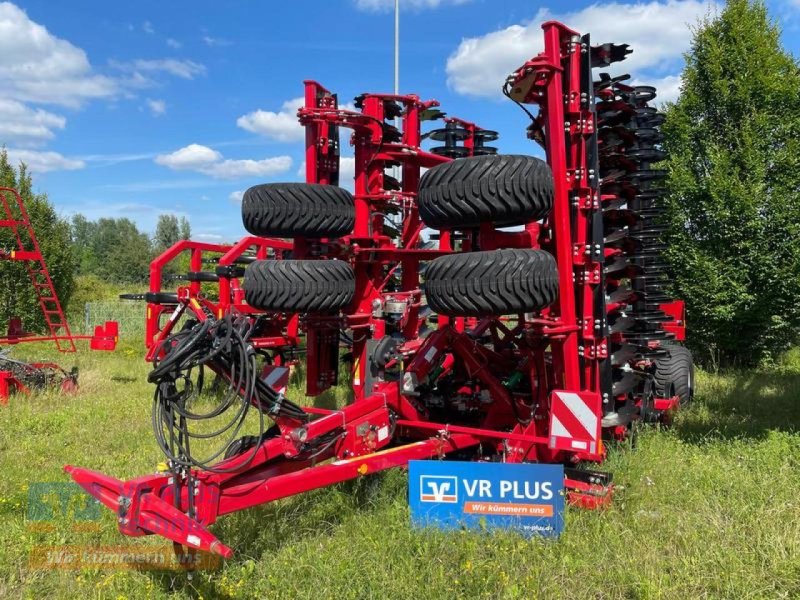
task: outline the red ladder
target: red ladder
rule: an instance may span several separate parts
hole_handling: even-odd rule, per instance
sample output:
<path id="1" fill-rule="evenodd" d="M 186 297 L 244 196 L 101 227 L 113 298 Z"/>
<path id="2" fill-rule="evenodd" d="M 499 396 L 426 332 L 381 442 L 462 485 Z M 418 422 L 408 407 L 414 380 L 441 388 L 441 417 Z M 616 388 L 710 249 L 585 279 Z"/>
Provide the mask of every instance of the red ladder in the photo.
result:
<path id="1" fill-rule="evenodd" d="M 24 262 L 52 338 L 60 352 L 76 352 L 76 346 L 43 256 L 22 199 L 15 189 L 0 187 L 0 192 L 5 218 L 0 219 L 0 228 L 12 229 L 17 247 L 9 252 L 0 248 L 0 259 L 14 260 Z M 16 211 L 8 198 L 9 194 L 13 194 L 16 205 Z M 21 232 L 27 233 L 27 244 Z"/>

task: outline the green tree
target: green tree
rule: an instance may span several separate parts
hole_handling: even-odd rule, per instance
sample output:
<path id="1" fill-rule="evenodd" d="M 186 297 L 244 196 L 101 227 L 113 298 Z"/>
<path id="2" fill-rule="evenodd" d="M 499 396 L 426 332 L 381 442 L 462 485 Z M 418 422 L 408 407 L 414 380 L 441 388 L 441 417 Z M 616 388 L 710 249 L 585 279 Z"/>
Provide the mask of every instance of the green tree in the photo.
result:
<path id="1" fill-rule="evenodd" d="M 181 223 L 175 215 L 171 214 L 161 214 L 159 216 L 153 240 L 155 254 L 159 254 L 173 245 L 182 239 Z M 188 224 L 184 217 L 181 222 Z"/>
<path id="2" fill-rule="evenodd" d="M 75 254 L 79 257 L 80 263 L 79 274 L 97 277 L 107 282 L 127 284 L 132 283 L 143 283 L 148 280 L 149 266 L 156 244 L 155 240 L 151 241 L 147 234 L 140 232 L 134 222 L 126 218 L 102 218 L 95 222 L 89 221 L 84 215 L 76 214 L 71 219 L 71 236 Z M 175 228 L 180 231 L 179 221 Z"/>
<path id="3" fill-rule="evenodd" d="M 70 228 L 68 222 L 60 218 L 45 194 L 35 194 L 32 190 L 32 178 L 23 163 L 16 169 L 9 163 L 7 153 L 4 149 L 0 151 L 0 186 L 16 189 L 22 198 L 39 245 L 63 308 L 66 312 L 74 287 L 74 277 L 76 262 L 70 242 Z M 26 330 L 34 332 L 46 332 L 46 327 L 34 287 L 28 275 L 24 262 L 0 259 L 0 326 L 4 332 L 9 319 L 16 316 L 20 317 Z M 4 228 L 0 230 L 0 250 L 7 252 L 16 248 L 17 244 L 11 229 Z M 24 228 L 19 228 L 20 233 L 25 249 L 32 249 L 32 241 Z M 11 218 L 20 219 L 13 195 L 6 194 L 11 207 Z M 8 218 L 3 207 L 1 218 Z"/>
<path id="4" fill-rule="evenodd" d="M 180 218 L 179 225 L 180 232 L 179 235 L 181 240 L 187 240 L 191 238 L 191 228 L 189 223 L 185 216 Z"/>
<path id="5" fill-rule="evenodd" d="M 666 109 L 665 148 L 669 153 L 668 248 L 666 256 L 671 267 L 676 294 L 687 301 L 688 340 L 699 359 L 714 365 L 749 365 L 768 360 L 796 341 L 800 322 L 800 124 L 800 77 L 796 60 L 781 46 L 779 28 L 769 17 L 761 1 L 730 0 L 718 15 L 706 18 L 695 31 L 686 60 L 680 98 Z"/>
<path id="6" fill-rule="evenodd" d="M 84 215 L 78 213 L 73 215 L 70 223 L 72 244 L 74 253 L 78 262 L 78 273 L 83 274 L 90 271 L 95 260 L 92 251 L 92 241 L 95 230 L 95 224 L 87 219 Z"/>
<path id="7" fill-rule="evenodd" d="M 159 216 L 155 233 L 153 240 L 153 248 L 155 256 L 159 255 L 179 241 L 189 239 L 191 235 L 191 229 L 188 221 L 184 216 L 179 219 L 174 215 L 170 214 L 161 214 Z M 189 256 L 186 251 L 180 255 L 171 263 L 164 267 L 163 273 L 166 277 L 180 272 L 187 272 L 189 269 Z"/>
<path id="8" fill-rule="evenodd" d="M 126 218 L 102 218 L 93 224 L 90 251 L 91 262 L 88 272 L 96 275 L 106 281 L 122 283 L 139 283 L 147 281 L 151 256 L 151 243 L 147 234 L 140 232 L 134 222 Z"/>

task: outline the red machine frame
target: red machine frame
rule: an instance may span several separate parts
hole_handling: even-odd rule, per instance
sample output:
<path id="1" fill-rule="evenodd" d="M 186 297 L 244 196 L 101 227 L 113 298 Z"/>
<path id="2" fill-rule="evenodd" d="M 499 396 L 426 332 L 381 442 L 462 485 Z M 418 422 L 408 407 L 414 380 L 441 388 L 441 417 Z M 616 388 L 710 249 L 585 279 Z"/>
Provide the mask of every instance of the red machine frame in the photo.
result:
<path id="1" fill-rule="evenodd" d="M 297 113 L 306 130 L 307 182 L 338 185 L 338 128 L 350 128 L 355 149 L 355 226 L 352 234 L 339 240 L 294 239 L 292 243 L 248 237 L 232 247 L 183 241 L 155 260 L 151 274 L 151 294 L 160 293 L 163 267 L 184 250 L 190 250 L 192 272 L 201 272 L 204 252 L 218 254 L 219 299 L 205 299 L 198 280 L 183 287 L 167 308 L 149 298 L 147 343 L 152 353 L 187 306 L 201 321 L 230 311 L 253 312 L 244 302 L 235 267 L 248 249 L 257 247 L 257 257 L 280 259 L 286 250 L 295 258 L 336 258 L 350 262 L 356 274 L 356 296 L 340 317 L 269 315 L 272 335 L 255 338 L 253 344 L 278 349 L 295 348 L 301 331 L 306 333 L 308 393 L 314 396 L 334 384 L 340 330 L 352 330 L 354 402 L 339 410 L 305 408 L 315 418 L 305 423 L 277 416 L 278 435 L 262 441 L 253 456 L 232 456 L 218 465 L 225 473 L 202 471 L 148 475 L 125 482 L 80 467 L 64 467 L 78 484 L 117 514 L 120 530 L 131 537 L 156 533 L 181 545 L 230 557 L 233 552 L 207 529 L 222 515 L 425 458 L 435 458 L 476 447 L 507 462 L 540 461 L 576 466 L 579 461 L 602 461 L 606 453 L 601 437 L 602 416 L 613 409 L 614 399 L 603 373 L 610 343 L 603 302 L 603 264 L 607 251 L 595 239 L 601 206 L 600 181 L 590 150 L 596 135 L 593 99 L 586 96 L 587 61 L 580 35 L 559 23 L 545 22 L 545 51 L 515 72 L 509 80 L 510 96 L 519 102 L 540 105 L 539 127 L 547 134 L 545 147 L 556 188 L 551 216 L 518 232 L 501 232 L 488 225 L 456 238 L 451 231 L 441 231 L 438 248 L 420 248 L 422 225 L 415 201 L 421 170 L 450 160 L 421 149 L 421 117 L 439 104 L 413 95 L 366 94 L 357 100 L 362 112 L 338 109 L 337 97 L 314 81 L 305 81 L 305 106 Z M 419 262 L 471 248 L 544 248 L 556 256 L 561 288 L 557 302 L 541 312 L 514 320 L 438 318 L 437 330 L 421 338 Z M 492 399 L 477 425 L 437 422 L 417 399 L 420 382 L 434 380 L 456 370 L 466 376 L 472 400 Z M 570 502 L 590 508 L 608 504 L 613 490 L 607 474 L 569 469 L 566 482 Z M 398 381 L 370 374 L 371 342 L 383 339 L 389 327 L 397 340 L 393 364 L 401 369 Z M 335 433 L 337 440 L 312 460 L 300 458 L 303 443 Z M 388 189 L 385 169 L 397 163 L 403 172 L 400 189 Z M 403 216 L 397 242 L 384 232 L 391 213 Z M 387 107 L 402 106 L 402 132 L 387 124 Z M 532 393 L 522 400 L 514 387 L 527 376 Z M 569 408 L 578 404 L 589 418 L 577 420 Z M 673 409 L 676 398 L 661 399 L 660 408 Z M 159 325 L 160 315 L 172 310 L 168 326 Z M 670 324 L 682 336 L 682 321 Z M 480 343 L 481 338 L 491 339 L 491 349 Z M 388 282 L 399 269 L 400 281 Z"/>

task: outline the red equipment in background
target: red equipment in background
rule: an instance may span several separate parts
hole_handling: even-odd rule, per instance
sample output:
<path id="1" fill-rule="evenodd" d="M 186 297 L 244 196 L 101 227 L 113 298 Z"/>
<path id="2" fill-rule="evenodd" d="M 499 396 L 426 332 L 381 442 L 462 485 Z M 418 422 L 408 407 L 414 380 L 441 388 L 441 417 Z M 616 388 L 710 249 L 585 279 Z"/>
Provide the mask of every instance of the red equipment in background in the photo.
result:
<path id="1" fill-rule="evenodd" d="M 74 335 L 70 329 L 22 198 L 15 189 L 0 187 L 0 201 L 2 205 L 0 216 L 0 231 L 8 230 L 13 248 L 0 248 L 0 260 L 18 261 L 24 264 L 49 332 L 45 337 L 24 331 L 21 319 L 14 317 L 9 320 L 7 336 L 0 339 L 0 345 L 15 345 L 26 342 L 54 342 L 59 352 L 68 353 L 77 351 L 75 340 L 89 339 L 91 350 L 114 350 L 118 339 L 118 323 L 111 321 L 96 327 L 93 335 Z M 68 373 L 53 363 L 24 363 L 0 354 L 0 403 L 6 403 L 12 391 L 27 393 L 32 389 L 58 384 L 63 391 L 74 391 L 77 387 L 77 376 L 75 372 Z"/>
<path id="2" fill-rule="evenodd" d="M 268 258 L 279 259 L 293 246 L 287 241 L 246 236 L 234 245 L 215 244 L 183 240 L 178 242 L 154 259 L 150 267 L 150 291 L 143 294 L 123 294 L 122 299 L 143 300 L 147 302 L 146 315 L 145 344 L 148 349 L 147 360 L 152 361 L 159 343 L 171 333 L 181 317 L 191 315 L 195 318 L 205 319 L 209 315 L 220 318 L 234 309 L 247 314 L 261 313 L 244 303 L 244 293 L 240 284 L 246 265 L 254 261 Z M 255 348 L 276 349 L 276 358 L 280 363 L 282 351 L 289 351 L 297 346 L 297 315 L 285 319 L 275 315 L 251 340 Z M 188 285 L 179 287 L 173 292 L 162 291 L 168 267 L 174 266 L 176 259 L 188 252 L 190 271 L 183 275 L 172 275 L 173 278 L 187 281 Z M 215 271 L 203 271 L 204 265 L 215 265 Z M 215 283 L 214 294 L 209 294 L 207 288 Z"/>
<path id="3" fill-rule="evenodd" d="M 78 388 L 77 379 L 78 373 L 76 367 L 69 373 L 55 363 L 47 362 L 39 362 L 29 363 L 12 359 L 4 353 L 0 353 L 0 405 L 6 405 L 12 393 L 28 394 L 35 389 L 44 389 L 50 387 L 57 387 L 62 393 L 69 394 L 77 392 Z"/>
<path id="4" fill-rule="evenodd" d="M 503 91 L 516 102 L 538 104 L 540 111 L 529 130 L 531 138 L 543 144 L 549 167 L 530 157 L 494 156 L 495 133 L 454 117 L 426 137 L 445 143 L 429 152 L 422 149 L 421 122 L 444 118 L 436 103 L 411 95 L 364 94 L 356 99 L 356 111 L 339 109 L 337 97 L 316 82 L 305 81 L 305 105 L 297 113 L 306 130 L 306 184 L 268 184 L 247 190 L 242 213 L 251 236 L 230 247 L 183 242 L 154 261 L 148 303 L 148 357 L 155 364 L 149 380 L 157 384 L 156 438 L 169 459 L 169 472 L 124 482 L 80 467 L 65 468 L 86 491 L 118 514 L 120 531 L 131 536 L 159 534 L 180 545 L 229 556 L 233 553 L 208 530 L 218 516 L 421 459 L 451 455 L 474 460 L 565 463 L 570 502 L 593 509 L 611 501 L 610 474 L 576 469 L 580 461 L 602 461 L 606 452 L 602 439 L 623 435 L 633 420 L 659 418 L 689 395 L 691 379 L 668 381 L 659 365 L 685 353 L 663 342 L 683 336 L 682 304 L 664 295 L 657 222 L 660 173 L 649 165 L 660 157 L 656 112 L 646 104 L 656 92 L 602 76 L 594 85 L 591 69 L 625 58 L 626 46 L 596 46 L 560 23 L 545 23 L 545 50 L 510 76 Z M 176 384 L 206 366 L 229 382 L 224 407 L 239 395 L 236 418 L 223 430 L 236 432 L 250 407 L 276 424 L 254 436 L 243 436 L 203 461 L 189 451 L 190 421 L 199 417 L 184 410 L 190 386 Z M 337 383 L 340 338 L 352 349 L 353 402 L 339 410 L 297 406 L 261 375 L 252 352 L 263 349 L 267 366 L 281 364 L 305 336 L 307 393 L 315 396 Z M 355 155 L 355 194 L 351 197 L 339 189 L 339 128 L 350 128 Z M 163 267 L 185 249 L 191 252 L 190 284 L 171 295 L 161 292 Z M 421 237 L 426 225 L 440 229 L 438 247 Z M 178 317 L 188 310 L 193 317 L 176 333 Z M 524 231 L 501 231 L 495 227 L 521 223 Z M 205 260 L 217 264 L 214 274 L 200 271 Z M 386 172 L 399 167 L 400 180 Z M 270 239 L 279 233 L 293 242 Z M 420 182 L 421 168 L 431 169 Z"/>

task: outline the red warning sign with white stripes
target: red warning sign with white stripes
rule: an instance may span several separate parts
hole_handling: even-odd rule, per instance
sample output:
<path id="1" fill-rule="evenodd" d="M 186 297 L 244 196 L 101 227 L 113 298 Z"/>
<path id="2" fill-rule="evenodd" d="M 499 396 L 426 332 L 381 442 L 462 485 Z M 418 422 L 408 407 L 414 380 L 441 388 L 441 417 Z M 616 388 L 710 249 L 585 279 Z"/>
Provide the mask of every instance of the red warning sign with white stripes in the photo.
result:
<path id="1" fill-rule="evenodd" d="M 261 375 L 262 380 L 274 389 L 277 393 L 285 394 L 289 381 L 290 371 L 288 367 L 267 365 L 263 369 Z"/>
<path id="2" fill-rule="evenodd" d="M 551 397 L 551 412 L 549 442 L 549 448 L 556 449 L 583 452 L 594 454 L 598 452 L 601 429 L 600 404 L 600 395 L 595 393 L 559 391 L 553 391 Z"/>

